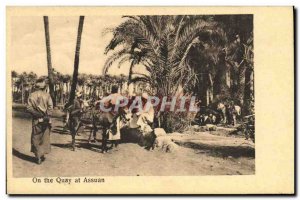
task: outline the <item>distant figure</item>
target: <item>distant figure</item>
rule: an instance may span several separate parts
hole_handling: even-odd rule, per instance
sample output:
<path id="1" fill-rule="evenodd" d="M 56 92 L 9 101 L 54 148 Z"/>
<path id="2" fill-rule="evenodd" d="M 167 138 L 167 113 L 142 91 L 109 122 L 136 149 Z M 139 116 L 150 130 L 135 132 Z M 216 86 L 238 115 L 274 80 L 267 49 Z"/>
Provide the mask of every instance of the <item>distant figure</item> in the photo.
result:
<path id="1" fill-rule="evenodd" d="M 234 112 L 235 110 L 234 114 L 236 115 L 233 116 L 234 120 L 234 125 L 235 127 L 237 123 L 237 119 L 240 119 L 241 115 L 241 107 L 237 105 L 234 105 Z"/>
<path id="2" fill-rule="evenodd" d="M 51 98 L 49 94 L 45 92 L 46 84 L 44 79 L 38 79 L 35 86 L 37 90 L 30 95 L 28 101 L 27 111 L 32 115 L 32 125 L 31 146 L 31 150 L 35 155 L 37 164 L 41 164 L 45 159 L 45 154 L 50 153 L 51 149 L 50 140 L 51 122 L 50 118 L 52 114 L 53 108 L 53 103 Z"/>
<path id="3" fill-rule="evenodd" d="M 67 109 L 69 113 L 69 129 L 71 133 L 72 139 L 72 146 L 73 152 L 75 149 L 75 137 L 80 125 L 80 119 L 82 112 L 81 101 L 80 99 L 82 95 L 80 92 L 76 92 L 75 98 L 73 102 L 69 105 Z"/>
<path id="4" fill-rule="evenodd" d="M 227 123 L 227 121 L 226 108 L 225 103 L 224 105 L 222 102 L 218 103 L 217 108 L 217 109 L 220 113 L 221 117 L 221 123 L 225 123 L 223 124 Z"/>
<path id="5" fill-rule="evenodd" d="M 206 116 L 205 114 L 201 114 L 198 121 L 199 121 L 199 125 L 203 126 L 204 124 L 205 126 Z"/>
<path id="6" fill-rule="evenodd" d="M 225 111 L 226 113 L 226 117 L 227 121 L 225 122 L 229 125 L 232 125 L 233 123 L 233 111 L 234 113 L 232 105 L 230 103 L 225 105 L 226 109 Z"/>
<path id="7" fill-rule="evenodd" d="M 205 125 L 208 124 L 215 124 L 216 120 L 216 118 L 213 114 L 209 114 L 207 117 L 207 119 L 205 121 Z"/>
<path id="8" fill-rule="evenodd" d="M 227 107 L 226 111 L 228 122 L 229 125 L 236 126 L 237 122 L 237 117 L 240 117 L 241 115 L 241 110 L 240 106 L 234 105 L 234 102 L 230 102 Z"/>

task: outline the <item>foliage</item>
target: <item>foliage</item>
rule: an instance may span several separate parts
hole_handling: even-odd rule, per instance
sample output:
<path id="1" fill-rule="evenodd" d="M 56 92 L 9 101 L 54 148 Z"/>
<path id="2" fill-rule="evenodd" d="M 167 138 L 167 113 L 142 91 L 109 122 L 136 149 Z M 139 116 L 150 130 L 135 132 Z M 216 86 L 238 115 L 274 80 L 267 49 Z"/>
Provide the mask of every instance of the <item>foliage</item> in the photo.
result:
<path id="1" fill-rule="evenodd" d="M 97 86 L 98 94 L 102 92 L 109 93 L 108 87 L 102 87 L 107 86 L 111 83 L 113 83 L 121 85 L 125 84 L 126 80 L 125 81 L 124 75 L 116 76 L 107 75 L 103 76 L 102 75 L 82 74 L 78 74 L 78 81 L 77 90 L 83 90 L 79 88 L 85 87 L 88 88 L 95 86 Z M 12 84 L 15 89 L 13 96 L 13 101 L 17 102 L 21 101 L 21 97 L 22 89 L 26 93 L 31 92 L 35 90 L 35 84 L 36 80 L 41 79 L 47 79 L 47 76 L 38 76 L 33 72 L 28 73 L 24 72 L 19 74 L 15 71 L 11 71 Z M 70 88 L 68 89 L 72 80 L 71 75 L 67 74 L 62 74 L 54 69 L 53 68 L 54 90 L 55 98 L 59 104 L 59 102 L 63 103 L 68 98 L 62 99 L 64 97 L 68 97 Z M 83 91 L 85 96 L 88 98 L 98 98 L 93 94 L 89 94 L 88 91 Z M 28 93 L 24 98 L 24 103 L 27 103 L 27 98 L 29 95 Z M 23 84 L 23 89 L 22 88 Z"/>
<path id="2" fill-rule="evenodd" d="M 202 99 L 208 98 L 206 91 L 211 91 L 215 101 L 223 101 L 236 96 L 243 98 L 245 91 L 245 71 L 249 63 L 253 62 L 253 57 L 248 55 L 252 50 L 251 48 L 253 44 L 251 38 L 253 26 L 252 24 L 252 15 L 232 15 L 191 16 L 181 15 L 183 16 L 124 16 L 127 20 L 111 30 L 113 34 L 113 38 L 107 46 L 105 52 L 109 56 L 105 64 L 103 72 L 107 73 L 108 69 L 112 66 L 114 62 L 118 62 L 119 68 L 125 64 L 130 64 L 128 81 L 141 81 L 149 83 L 157 95 L 168 96 L 173 96 L 182 86 L 182 92 L 192 92 L 197 95 Z M 169 124 L 168 120 L 164 120 L 163 127 L 167 129 L 175 124 Z M 147 73 L 141 74 L 135 73 L 136 68 L 142 68 Z M 165 119 L 169 118 L 172 114 L 165 114 Z M 214 102 L 207 101 L 207 105 Z M 227 79 L 229 75 L 231 80 Z"/>

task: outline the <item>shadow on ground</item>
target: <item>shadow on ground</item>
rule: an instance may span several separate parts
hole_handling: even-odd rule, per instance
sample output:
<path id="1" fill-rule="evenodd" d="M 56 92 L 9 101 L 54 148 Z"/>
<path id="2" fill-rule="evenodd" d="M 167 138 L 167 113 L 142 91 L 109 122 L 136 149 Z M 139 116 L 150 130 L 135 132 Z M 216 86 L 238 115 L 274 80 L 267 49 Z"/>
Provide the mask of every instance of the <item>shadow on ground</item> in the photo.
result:
<path id="1" fill-rule="evenodd" d="M 13 156 L 15 156 L 23 160 L 35 163 L 35 157 L 28 155 L 24 154 L 13 148 L 12 151 L 13 149 Z"/>
<path id="2" fill-rule="evenodd" d="M 247 146 L 219 146 L 211 145 L 200 143 L 187 142 L 175 141 L 175 143 L 181 146 L 191 148 L 198 150 L 201 150 L 200 153 L 204 153 L 215 157 L 221 157 L 225 158 L 230 156 L 235 158 L 244 157 L 255 158 L 255 149 L 251 147 Z"/>
<path id="3" fill-rule="evenodd" d="M 52 127 L 51 132 L 61 134 L 70 134 L 70 132 L 62 126 L 54 126 L 56 127 Z"/>
<path id="4" fill-rule="evenodd" d="M 102 145 L 101 144 L 101 140 L 100 143 L 99 143 L 98 139 L 97 142 L 92 143 L 88 143 L 88 140 L 84 139 L 76 139 L 76 149 L 81 149 L 81 148 L 89 150 L 96 152 L 101 152 Z M 53 143 L 50 145 L 57 147 L 65 149 L 73 150 L 71 143 L 64 144 L 60 143 Z"/>

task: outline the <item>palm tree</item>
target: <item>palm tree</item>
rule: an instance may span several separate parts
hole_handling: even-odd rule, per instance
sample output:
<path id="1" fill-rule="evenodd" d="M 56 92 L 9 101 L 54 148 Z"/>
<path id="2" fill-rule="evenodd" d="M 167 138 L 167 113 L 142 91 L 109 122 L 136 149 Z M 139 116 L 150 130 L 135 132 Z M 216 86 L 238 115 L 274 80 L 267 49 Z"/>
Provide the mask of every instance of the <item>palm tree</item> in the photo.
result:
<path id="1" fill-rule="evenodd" d="M 105 79 L 103 75 L 99 75 L 98 77 L 99 83 L 99 97 L 104 95 L 105 85 Z"/>
<path id="2" fill-rule="evenodd" d="M 69 103 L 73 103 L 75 97 L 75 93 L 77 85 L 78 79 L 79 61 L 80 51 L 81 39 L 83 27 L 84 21 L 84 16 L 80 16 L 79 21 L 77 37 L 77 41 L 76 45 L 75 54 L 74 69 L 72 79 L 71 91 L 70 92 Z"/>
<path id="3" fill-rule="evenodd" d="M 207 45 L 212 45 L 216 43 L 214 40 L 220 39 L 222 35 L 222 29 L 218 28 L 217 24 L 211 17 L 205 16 L 124 16 L 128 19 L 113 30 L 113 38 L 107 46 L 105 53 L 115 49 L 118 46 L 123 48 L 116 51 L 108 58 L 104 67 L 104 73 L 107 73 L 109 68 L 115 61 L 119 61 L 119 66 L 126 62 L 130 64 L 129 76 L 128 84 L 135 81 L 141 81 L 149 83 L 157 94 L 163 96 L 173 96 L 181 86 L 185 91 L 191 85 L 195 85 L 198 78 L 194 68 L 190 65 L 191 53 L 192 49 L 199 47 L 204 47 Z M 145 69 L 146 73 L 137 75 L 134 72 L 134 67 L 142 67 Z M 167 122 L 163 122 L 163 126 L 167 124 Z"/>
<path id="4" fill-rule="evenodd" d="M 87 77 L 86 83 L 87 91 L 86 90 L 87 96 L 86 94 L 87 98 L 91 98 L 93 83 L 93 75 L 91 74 L 90 73 Z"/>
<path id="5" fill-rule="evenodd" d="M 247 42 L 244 46 L 245 51 L 244 54 L 245 65 L 247 66 L 245 72 L 245 80 L 244 99 L 244 114 L 247 115 L 254 114 L 254 72 L 253 53 L 253 37 L 249 38 Z"/>
<path id="6" fill-rule="evenodd" d="M 65 103 L 63 102 L 64 88 L 64 75 L 57 71 L 53 68 L 53 82 L 55 86 L 55 94 L 57 102 L 59 102 L 61 105 Z"/>
<path id="7" fill-rule="evenodd" d="M 81 87 L 81 91 L 82 91 L 84 98 L 86 98 L 86 92 L 85 88 L 87 80 L 87 75 L 85 74 L 79 74 L 78 77 L 78 86 Z"/>
<path id="8" fill-rule="evenodd" d="M 16 87 L 16 82 L 18 77 L 18 73 L 17 72 L 13 70 L 11 73 L 11 77 L 12 91 L 12 96 L 14 101 L 15 99 L 14 100 L 16 88 L 15 85 Z"/>
<path id="9" fill-rule="evenodd" d="M 26 96 L 25 100 L 27 101 L 28 98 L 30 93 L 33 91 L 33 88 L 37 79 L 37 74 L 33 72 L 30 72 L 27 77 L 29 78 L 27 78 L 28 82 L 28 94 L 26 94 Z"/>
<path id="10" fill-rule="evenodd" d="M 63 84 L 66 86 L 63 86 L 63 105 L 68 97 L 69 93 L 69 85 L 71 80 L 71 76 L 69 75 L 63 75 Z"/>
<path id="11" fill-rule="evenodd" d="M 123 74 L 121 74 L 118 78 L 118 82 L 120 93 L 123 93 L 124 85 L 124 84 L 126 81 L 126 76 Z"/>
<path id="12" fill-rule="evenodd" d="M 25 72 L 23 72 L 23 73 L 19 75 L 19 87 L 21 91 L 21 103 L 24 104 L 25 104 L 25 88 L 27 84 L 28 80 L 28 74 Z"/>
<path id="13" fill-rule="evenodd" d="M 53 74 L 52 64 L 51 59 L 51 55 L 50 40 L 49 27 L 49 23 L 48 16 L 44 16 L 43 18 L 44 20 L 45 38 L 46 43 L 47 59 L 48 73 L 49 87 L 50 95 L 52 99 L 54 107 L 55 105 L 56 107 L 56 101 L 54 91 Z"/>
<path id="14" fill-rule="evenodd" d="M 225 16 L 221 16 L 214 16 L 215 20 L 221 25 L 226 32 L 229 39 L 226 46 L 228 52 L 227 57 L 228 63 L 233 70 L 236 77 L 235 83 L 236 82 L 234 90 L 232 92 L 232 96 L 236 97 L 240 104 L 243 108 L 244 113 L 252 113 L 251 109 L 248 105 L 254 104 L 254 94 L 253 79 L 250 81 L 253 76 L 253 15 L 231 15 Z M 249 97 L 253 95 L 253 98 Z"/>

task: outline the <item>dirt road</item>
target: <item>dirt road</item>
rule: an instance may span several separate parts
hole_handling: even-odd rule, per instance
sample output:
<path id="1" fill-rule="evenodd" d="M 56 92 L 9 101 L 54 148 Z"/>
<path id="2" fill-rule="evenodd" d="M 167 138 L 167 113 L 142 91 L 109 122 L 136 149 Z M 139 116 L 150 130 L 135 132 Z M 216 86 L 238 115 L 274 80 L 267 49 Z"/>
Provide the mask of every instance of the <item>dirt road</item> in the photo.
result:
<path id="1" fill-rule="evenodd" d="M 63 177 L 72 176 L 157 176 L 186 175 L 230 175 L 251 174 L 255 173 L 254 157 L 246 155 L 233 156 L 227 155 L 225 157 L 218 154 L 211 154 L 209 149 L 200 149 L 203 147 L 194 148 L 186 143 L 181 146 L 179 150 L 173 153 L 167 153 L 159 151 L 148 151 L 136 144 L 121 144 L 118 150 L 114 150 L 106 154 L 100 154 L 100 143 L 90 144 L 87 143 L 88 133 L 84 132 L 77 139 L 78 148 L 75 152 L 70 149 L 71 136 L 62 132 L 61 129 L 62 122 L 57 119 L 53 120 L 53 131 L 51 134 L 51 139 L 52 147 L 51 152 L 46 158 L 45 162 L 41 165 L 35 164 L 33 155 L 30 151 L 31 122 L 30 119 L 26 118 L 21 114 L 14 112 L 13 123 L 13 177 L 65 176 Z"/>

